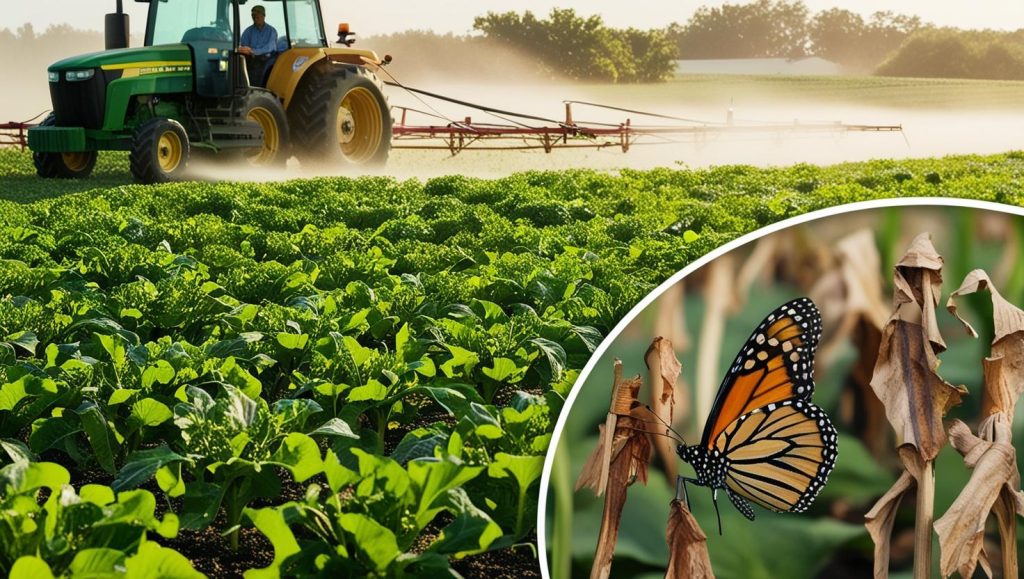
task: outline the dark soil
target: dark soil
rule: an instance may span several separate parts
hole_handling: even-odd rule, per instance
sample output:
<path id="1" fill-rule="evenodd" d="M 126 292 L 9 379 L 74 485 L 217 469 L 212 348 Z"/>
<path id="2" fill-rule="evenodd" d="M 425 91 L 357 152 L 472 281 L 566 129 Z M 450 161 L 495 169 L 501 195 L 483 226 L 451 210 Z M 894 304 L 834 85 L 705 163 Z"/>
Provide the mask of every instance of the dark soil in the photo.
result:
<path id="1" fill-rule="evenodd" d="M 267 567 L 273 562 L 274 556 L 273 548 L 269 540 L 254 528 L 243 528 L 240 533 L 239 548 L 236 552 L 231 549 L 227 538 L 220 535 L 218 531 L 211 527 L 200 531 L 182 529 L 174 540 L 160 539 L 165 546 L 173 548 L 190 559 L 195 569 L 211 577 L 222 578 L 241 578 L 246 570 Z"/>
<path id="2" fill-rule="evenodd" d="M 516 545 L 508 548 L 465 558 L 451 563 L 452 568 L 468 579 L 476 578 L 497 579 L 533 579 L 542 577 L 536 552 L 536 536 L 532 534 L 529 538 L 529 544 Z"/>

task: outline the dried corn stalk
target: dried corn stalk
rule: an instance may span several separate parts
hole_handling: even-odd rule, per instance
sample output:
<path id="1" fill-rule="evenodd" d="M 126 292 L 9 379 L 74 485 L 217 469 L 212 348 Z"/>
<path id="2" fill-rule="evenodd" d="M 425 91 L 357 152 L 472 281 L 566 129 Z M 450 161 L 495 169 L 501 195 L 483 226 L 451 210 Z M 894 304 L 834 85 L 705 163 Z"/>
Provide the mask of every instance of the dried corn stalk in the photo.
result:
<path id="1" fill-rule="evenodd" d="M 1018 577 L 1016 517 L 1024 514 L 1024 497 L 1011 438 L 1015 405 L 1024 388 L 1024 311 L 1006 301 L 998 292 L 984 270 L 974 270 L 967 276 L 959 289 L 950 296 L 946 307 L 962 321 L 972 335 L 978 335 L 957 313 L 956 298 L 988 289 L 992 297 L 995 334 L 991 347 L 991 356 L 984 360 L 984 387 L 981 422 L 976 436 L 961 422 L 956 420 L 950 430 L 952 444 L 973 471 L 971 479 L 950 508 L 934 525 L 939 536 L 941 573 L 946 577 L 958 571 L 963 577 L 971 577 L 979 562 L 988 575 L 992 577 L 991 566 L 983 549 L 985 523 L 990 513 L 996 514 L 1002 547 L 1004 577 Z"/>
<path id="2" fill-rule="evenodd" d="M 645 430 L 645 415 L 650 413 L 637 401 L 641 382 L 640 376 L 627 380 L 622 380 L 622 363 L 616 359 L 614 369 L 614 382 L 611 406 L 605 424 L 601 426 L 600 442 L 585 464 L 576 485 L 577 491 L 586 486 L 593 488 L 598 496 L 605 495 L 605 503 L 597 545 L 590 577 L 594 579 L 609 577 L 614 549 L 617 539 L 628 487 L 637 480 L 646 483 L 648 462 L 651 454 L 651 445 Z"/>
<path id="3" fill-rule="evenodd" d="M 866 525 L 875 543 L 875 578 L 888 576 L 889 544 L 895 512 L 904 493 L 916 483 L 917 493 L 914 576 L 918 579 L 930 578 L 934 488 L 934 460 L 948 439 L 941 419 L 951 407 L 959 403 L 966 391 L 962 386 L 954 387 L 936 374 L 939 363 L 936 353 L 946 349 L 935 317 L 941 289 L 942 257 L 936 252 L 928 234 L 920 234 L 895 268 L 894 310 L 883 331 L 878 357 L 871 381 L 871 387 L 885 407 L 887 418 L 896 432 L 900 455 L 906 470 L 897 482 L 866 515 Z"/>

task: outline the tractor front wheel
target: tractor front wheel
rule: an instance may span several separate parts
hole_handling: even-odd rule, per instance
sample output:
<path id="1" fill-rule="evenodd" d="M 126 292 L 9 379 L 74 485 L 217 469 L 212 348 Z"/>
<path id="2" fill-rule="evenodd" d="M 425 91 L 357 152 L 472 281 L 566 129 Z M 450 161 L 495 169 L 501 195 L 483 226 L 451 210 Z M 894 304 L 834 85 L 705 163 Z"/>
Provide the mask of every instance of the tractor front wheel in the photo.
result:
<path id="1" fill-rule="evenodd" d="M 289 115 L 296 143 L 296 154 L 302 162 L 329 167 L 347 164 L 369 166 L 381 165 L 387 160 L 391 146 L 392 117 L 379 80 L 375 75 L 362 67 L 333 65 L 324 63 L 310 71 L 300 86 L 293 103 L 289 106 Z"/>
<path id="2" fill-rule="evenodd" d="M 137 127 L 129 156 L 130 169 L 136 181 L 142 183 L 160 183 L 180 179 L 186 170 L 190 155 L 190 144 L 187 134 L 181 124 L 174 120 L 163 118 L 154 118 Z"/>
<path id="3" fill-rule="evenodd" d="M 286 114 L 282 105 L 272 93 L 260 91 L 251 94 L 247 97 L 243 116 L 248 120 L 255 122 L 260 125 L 263 134 L 261 147 L 248 150 L 245 157 L 253 166 L 270 167 L 284 167 L 290 154 L 289 128 Z"/>
<path id="4" fill-rule="evenodd" d="M 54 153 L 49 152 L 43 153 L 33 153 L 33 161 L 38 176 L 45 178 L 76 179 L 83 179 L 89 177 L 95 166 L 97 159 L 97 151 L 82 151 L 78 152 Z M 41 122 L 39 126 L 54 126 L 56 121 L 52 113 Z"/>

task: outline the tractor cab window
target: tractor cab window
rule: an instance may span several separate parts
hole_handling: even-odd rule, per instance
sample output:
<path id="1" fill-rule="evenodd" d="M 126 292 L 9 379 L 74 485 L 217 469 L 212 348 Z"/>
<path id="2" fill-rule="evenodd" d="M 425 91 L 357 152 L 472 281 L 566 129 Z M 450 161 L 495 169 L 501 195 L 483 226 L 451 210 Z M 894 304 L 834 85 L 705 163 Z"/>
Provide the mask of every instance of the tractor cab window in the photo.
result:
<path id="1" fill-rule="evenodd" d="M 323 28 L 316 0 L 290 0 L 286 2 L 288 21 L 288 38 L 292 47 L 328 47 L 327 39 L 323 37 Z"/>
<path id="2" fill-rule="evenodd" d="M 156 45 L 203 41 L 231 43 L 233 39 L 230 5 L 228 1 L 192 0 L 162 0 L 155 3 L 147 31 L 147 45 Z"/>

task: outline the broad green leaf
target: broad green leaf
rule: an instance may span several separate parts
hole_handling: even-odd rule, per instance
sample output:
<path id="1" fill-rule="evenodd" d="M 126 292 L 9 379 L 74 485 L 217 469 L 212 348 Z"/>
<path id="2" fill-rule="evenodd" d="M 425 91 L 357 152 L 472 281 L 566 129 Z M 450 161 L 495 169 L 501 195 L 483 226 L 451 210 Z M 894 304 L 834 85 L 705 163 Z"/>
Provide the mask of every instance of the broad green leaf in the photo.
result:
<path id="1" fill-rule="evenodd" d="M 125 554 L 121 550 L 106 548 L 92 548 L 81 550 L 76 554 L 69 567 L 71 575 L 77 577 L 86 577 L 94 578 L 113 575 L 115 571 L 115 566 L 125 559 Z"/>
<path id="2" fill-rule="evenodd" d="M 513 360 L 506 358 L 500 357 L 494 359 L 492 367 L 486 367 L 482 368 L 482 372 L 488 377 L 498 382 L 506 382 L 513 383 L 521 380 L 526 368 L 520 368 Z"/>
<path id="3" fill-rule="evenodd" d="M 34 332 L 28 331 L 21 331 L 7 336 L 4 341 L 23 350 L 23 351 L 31 356 L 35 356 L 35 350 L 39 343 L 37 336 Z"/>
<path id="4" fill-rule="evenodd" d="M 434 449 L 445 446 L 450 436 L 444 433 L 421 428 L 410 432 L 405 435 L 392 453 L 391 458 L 402 464 L 417 458 L 429 458 L 434 456 Z"/>
<path id="5" fill-rule="evenodd" d="M 47 378 L 42 378 L 30 374 L 26 374 L 13 382 L 5 384 L 0 388 L 0 410 L 12 411 L 28 396 L 45 397 L 49 399 L 56 398 L 57 390 L 57 385 L 54 381 Z"/>
<path id="6" fill-rule="evenodd" d="M 75 411 L 81 419 L 83 429 L 86 434 L 98 464 L 107 472 L 113 474 L 117 472 L 114 460 L 118 444 L 115 435 L 106 419 L 101 412 L 97 404 L 91 401 L 86 401 Z"/>
<path id="7" fill-rule="evenodd" d="M 171 383 L 175 375 L 175 371 L 172 365 L 165 360 L 157 360 L 154 364 L 146 368 L 142 375 L 142 385 L 144 389 L 149 390 L 156 383 L 165 385 Z"/>
<path id="8" fill-rule="evenodd" d="M 288 350 L 301 350 L 305 348 L 309 340 L 308 334 L 294 334 L 281 332 L 277 334 L 277 342 L 284 348 Z"/>
<path id="9" fill-rule="evenodd" d="M 225 381 L 237 388 L 249 398 L 255 399 L 260 397 L 262 390 L 262 383 L 245 369 L 238 365 L 235 358 L 227 358 L 221 366 L 220 371 L 224 377 Z"/>
<path id="10" fill-rule="evenodd" d="M 530 342 L 537 346 L 545 356 L 550 370 L 550 379 L 556 381 L 560 379 L 565 368 L 567 358 L 566 353 L 561 345 L 553 341 L 538 337 L 530 340 Z"/>
<path id="11" fill-rule="evenodd" d="M 124 388 L 118 388 L 113 391 L 107 402 L 107 406 L 114 406 L 122 404 L 130 399 L 140 390 Z"/>
<path id="12" fill-rule="evenodd" d="M 137 524 L 142 523 L 155 522 L 156 499 L 150 491 L 142 489 L 135 489 L 118 493 L 116 502 L 110 505 L 105 511 L 105 523 L 111 524 L 120 523 Z"/>
<path id="13" fill-rule="evenodd" d="M 313 436 L 321 435 L 319 436 L 341 437 L 355 439 L 360 437 L 354 433 L 348 423 L 339 418 L 332 418 L 310 433 Z"/>
<path id="14" fill-rule="evenodd" d="M 240 429 L 247 429 L 252 425 L 256 418 L 259 406 L 259 404 L 255 399 L 239 389 L 227 384 L 223 385 L 228 402 L 224 412 L 224 417 L 232 421 L 235 428 Z"/>
<path id="15" fill-rule="evenodd" d="M 80 424 L 76 421 L 63 417 L 55 417 L 38 420 L 32 423 L 32 431 L 29 438 L 29 446 L 33 452 L 40 453 L 50 449 L 59 448 L 63 449 L 66 442 L 72 440 L 74 436 L 82 431 Z"/>
<path id="16" fill-rule="evenodd" d="M 446 347 L 452 355 L 452 358 L 441 364 L 440 368 L 446 377 L 450 378 L 455 376 L 458 369 L 462 369 L 463 373 L 467 375 L 471 373 L 473 368 L 479 361 L 479 356 L 475 353 L 460 347 L 452 345 L 446 345 Z"/>
<path id="17" fill-rule="evenodd" d="M 151 398 L 148 398 L 135 402 L 132 406 L 131 418 L 136 421 L 143 427 L 152 427 L 160 425 L 172 418 L 173 414 L 169 408 L 163 403 Z"/>
<path id="18" fill-rule="evenodd" d="M 516 480 L 521 489 L 528 489 L 532 483 L 538 480 L 542 473 L 544 461 L 544 456 L 517 456 L 504 453 L 497 453 L 493 461 L 488 467 L 488 473 L 491 478 L 503 478 L 510 475 Z"/>
<path id="19" fill-rule="evenodd" d="M 160 467 L 161 468 L 157 469 L 155 477 L 158 485 L 168 496 L 174 498 L 182 496 L 185 492 L 185 482 L 181 474 L 181 463 L 177 462 Z"/>
<path id="20" fill-rule="evenodd" d="M 48 564 L 42 559 L 36 556 L 23 556 L 17 559 L 11 569 L 9 579 L 54 579 L 54 576 Z"/>
<path id="21" fill-rule="evenodd" d="M 405 361 L 410 353 L 410 342 L 411 344 L 409 325 L 405 322 L 396 334 L 395 339 L 395 352 L 399 361 Z"/>
<path id="22" fill-rule="evenodd" d="M 274 416 L 282 430 L 299 430 L 304 429 L 306 422 L 311 415 L 322 412 L 323 408 L 316 402 L 307 398 L 297 398 L 293 399 L 282 399 L 275 402 L 272 409 Z"/>
<path id="23" fill-rule="evenodd" d="M 449 459 L 433 460 L 418 459 L 408 462 L 407 469 L 417 496 L 417 501 L 415 515 L 418 528 L 422 529 L 442 510 L 446 507 L 446 492 L 460 486 L 475 478 L 485 467 L 473 467 L 455 463 Z"/>
<path id="24" fill-rule="evenodd" d="M 10 439 L 0 439 L 0 448 L 8 457 L 13 462 L 31 462 L 36 460 L 35 454 L 30 450 L 26 444 L 18 440 Z"/>
<path id="25" fill-rule="evenodd" d="M 283 562 L 293 555 L 299 553 L 301 549 L 294 535 L 288 525 L 281 509 L 273 508 L 265 508 L 259 509 L 245 508 L 244 514 L 263 535 L 269 539 L 274 549 L 274 560 L 268 567 L 260 569 L 253 569 L 246 571 L 244 575 L 246 579 L 276 579 L 281 576 L 280 567 Z"/>
<path id="26" fill-rule="evenodd" d="M 186 460 L 186 458 L 172 451 L 167 445 L 163 443 L 160 447 L 135 452 L 129 455 L 124 465 L 118 473 L 111 486 L 114 490 L 119 491 L 137 487 L 152 478 L 161 467 Z M 167 493 L 168 489 L 161 485 L 162 489 Z"/>
<path id="27" fill-rule="evenodd" d="M 67 469 L 55 463 L 43 462 L 30 463 L 18 462 L 6 466 L 0 469 L 0 480 L 10 486 L 15 493 L 24 493 L 41 488 L 47 488 L 56 493 L 62 486 L 70 483 L 70 474 Z"/>
<path id="28" fill-rule="evenodd" d="M 429 547 L 430 551 L 452 555 L 457 558 L 486 551 L 489 546 L 502 535 L 502 529 L 482 510 L 475 506 L 469 498 L 464 489 L 458 488 L 448 492 L 447 500 L 450 508 L 455 514 L 455 519 L 442 529 L 440 537 Z"/>
<path id="29" fill-rule="evenodd" d="M 373 401 L 382 401 L 387 397 L 388 389 L 382 384 L 375 380 L 370 380 L 367 384 L 353 388 L 348 393 L 347 400 L 350 402 Z"/>
<path id="30" fill-rule="evenodd" d="M 191 529 L 203 529 L 212 523 L 220 509 L 225 489 L 215 484 L 193 481 L 186 486 L 182 511 L 179 515 L 182 528 Z"/>
<path id="31" fill-rule="evenodd" d="M 323 461 L 324 470 L 329 486 L 333 492 L 338 492 L 343 488 L 355 482 L 360 479 L 360 475 L 354 471 L 342 466 L 337 456 L 332 450 L 328 450 Z"/>
<path id="32" fill-rule="evenodd" d="M 385 570 L 401 552 L 398 546 L 397 540 L 393 532 L 365 515 L 353 513 L 346 513 L 339 516 L 339 522 L 342 528 L 354 537 L 353 547 L 367 558 L 373 569 L 380 571 Z"/>
<path id="33" fill-rule="evenodd" d="M 170 539 L 177 537 L 180 527 L 180 521 L 176 514 L 172 512 L 164 513 L 164 517 L 155 530 L 161 536 Z"/>
<path id="34" fill-rule="evenodd" d="M 101 507 L 109 504 L 115 502 L 116 498 L 113 488 L 104 485 L 90 484 L 82 486 L 79 492 L 79 496 L 82 501 L 89 502 Z"/>
<path id="35" fill-rule="evenodd" d="M 205 576 L 194 569 L 191 563 L 186 557 L 170 548 L 165 548 L 154 542 L 149 541 L 141 544 L 136 555 L 127 558 L 125 562 L 125 579 L 163 579 L 171 577 L 178 579 L 203 579 Z"/>
<path id="36" fill-rule="evenodd" d="M 314 440 L 305 434 L 294 432 L 286 437 L 275 454 L 273 460 L 289 469 L 295 481 L 300 483 L 323 471 L 324 467 L 319 448 Z"/>

